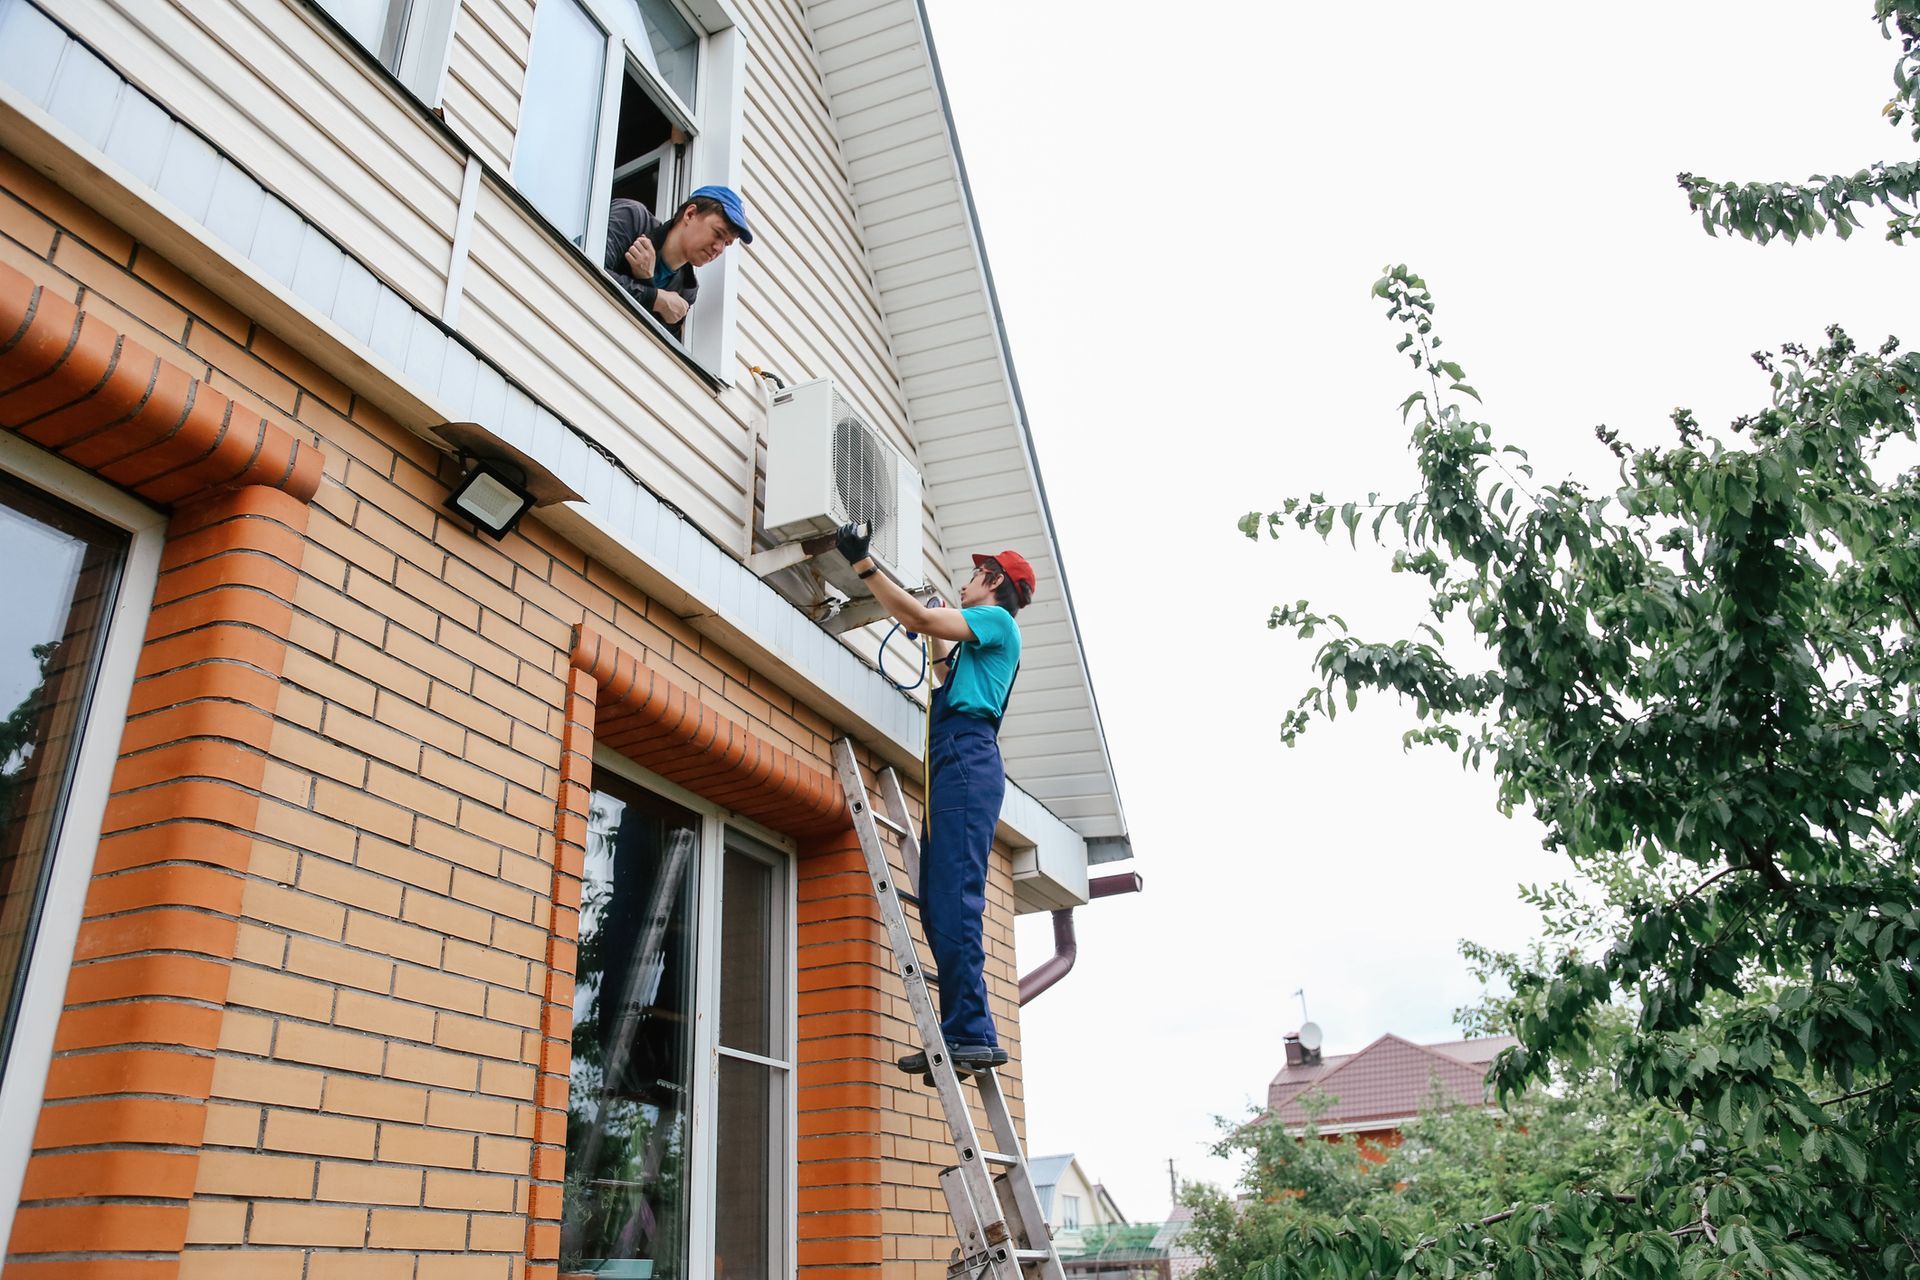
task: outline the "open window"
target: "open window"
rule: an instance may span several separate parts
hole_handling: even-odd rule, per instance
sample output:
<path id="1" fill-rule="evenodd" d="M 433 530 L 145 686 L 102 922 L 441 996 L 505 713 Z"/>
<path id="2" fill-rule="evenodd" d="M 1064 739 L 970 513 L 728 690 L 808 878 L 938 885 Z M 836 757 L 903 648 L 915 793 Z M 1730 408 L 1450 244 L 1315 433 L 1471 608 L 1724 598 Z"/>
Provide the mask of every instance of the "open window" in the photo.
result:
<path id="1" fill-rule="evenodd" d="M 692 190 L 709 182 L 738 186 L 743 49 L 733 20 L 718 0 L 680 6 L 675 0 L 545 0 L 538 6 L 513 160 L 513 182 L 542 215 L 596 264 L 605 250 L 608 208 L 616 196 L 638 200 L 660 219 L 669 218 Z M 732 364 L 733 253 L 700 270 L 701 294 L 678 341 L 711 375 L 724 380 Z"/>
<path id="2" fill-rule="evenodd" d="M 315 0 L 316 4 L 412 92 L 429 105 L 438 105 L 458 0 Z"/>

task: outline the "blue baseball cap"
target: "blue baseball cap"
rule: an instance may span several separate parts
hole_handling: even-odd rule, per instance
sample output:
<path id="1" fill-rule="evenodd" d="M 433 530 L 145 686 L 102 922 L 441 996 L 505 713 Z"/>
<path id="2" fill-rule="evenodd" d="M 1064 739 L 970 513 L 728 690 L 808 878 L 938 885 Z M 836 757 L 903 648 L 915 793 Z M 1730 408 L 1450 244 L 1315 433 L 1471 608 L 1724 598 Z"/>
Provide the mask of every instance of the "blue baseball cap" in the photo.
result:
<path id="1" fill-rule="evenodd" d="M 726 217 L 738 231 L 740 241 L 745 244 L 752 244 L 754 237 L 748 224 L 740 196 L 729 187 L 718 185 L 702 186 L 691 193 L 690 198 L 709 198 L 720 204 Z"/>

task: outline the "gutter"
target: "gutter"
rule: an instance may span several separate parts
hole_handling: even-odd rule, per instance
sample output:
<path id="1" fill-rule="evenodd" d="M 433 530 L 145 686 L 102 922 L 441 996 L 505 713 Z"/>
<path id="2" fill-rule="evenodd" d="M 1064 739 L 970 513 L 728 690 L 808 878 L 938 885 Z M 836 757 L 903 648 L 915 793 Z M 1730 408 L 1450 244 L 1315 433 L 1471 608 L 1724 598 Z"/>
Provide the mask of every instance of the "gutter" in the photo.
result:
<path id="1" fill-rule="evenodd" d="M 1030 973 L 1020 978 L 1018 1004 L 1022 1007 L 1057 983 L 1071 971 L 1077 958 L 1077 941 L 1073 920 L 1073 908 L 1055 909 L 1052 914 L 1055 949 L 1053 954 Z M 1144 882 L 1139 873 L 1123 873 L 1093 878 L 1089 883 L 1089 899 L 1095 899 L 1142 891 Z"/>

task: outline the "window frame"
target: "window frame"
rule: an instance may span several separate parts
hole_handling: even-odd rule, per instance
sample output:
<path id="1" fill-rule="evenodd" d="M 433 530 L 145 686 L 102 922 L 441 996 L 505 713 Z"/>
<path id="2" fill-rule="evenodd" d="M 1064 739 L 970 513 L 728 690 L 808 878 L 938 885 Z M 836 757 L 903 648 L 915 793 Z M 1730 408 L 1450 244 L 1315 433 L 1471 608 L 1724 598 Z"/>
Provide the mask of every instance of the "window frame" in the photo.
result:
<path id="1" fill-rule="evenodd" d="M 9 1237 L 31 1151 L 86 896 L 90 885 L 112 777 L 123 735 L 134 677 L 158 580 L 167 515 L 7 431 L 0 431 L 0 470 L 129 535 L 118 591 L 107 619 L 105 640 L 73 767 L 73 781 L 54 841 L 46 891 L 25 962 L 25 975 L 10 1056 L 0 1080 L 0 1240 Z"/>
<path id="2" fill-rule="evenodd" d="M 431 110 L 440 107 L 452 50 L 453 29 L 464 0 L 384 0 L 386 11 L 382 23 L 381 48 L 372 48 L 360 42 L 328 8 L 327 0 L 305 0 L 306 6 L 325 21 L 349 46 L 361 52 Z"/>
<path id="3" fill-rule="evenodd" d="M 774 1113 L 779 1131 L 770 1143 L 772 1184 L 781 1194 L 770 1228 L 774 1275 L 790 1274 L 797 1257 L 798 995 L 797 936 L 798 888 L 797 845 L 793 840 L 659 776 L 611 748 L 595 744 L 592 764 L 699 815 L 701 822 L 695 922 L 695 1009 L 694 1078 L 689 1119 L 690 1144 L 697 1157 L 695 1192 L 690 1202 L 688 1239 L 693 1275 L 705 1274 L 699 1260 L 711 1260 L 717 1237 L 719 1067 L 722 1056 L 769 1065 L 784 1072 L 784 1097 Z M 784 1060 L 724 1048 L 719 1044 L 720 958 L 719 946 L 725 855 L 730 848 L 775 867 L 784 883 L 775 889 L 778 917 L 770 944 L 781 971 L 775 974 L 783 1006 L 779 1029 L 788 1057 Z"/>
<path id="4" fill-rule="evenodd" d="M 509 157 L 509 181 L 524 203 L 565 245 L 588 258 L 596 271 L 605 274 L 604 258 L 621 95 L 630 74 L 646 87 L 659 111 L 689 135 L 674 178 L 684 193 L 708 184 L 741 188 L 746 54 L 742 23 L 730 0 L 668 0 L 700 36 L 694 102 L 686 103 L 631 46 L 623 27 L 608 14 L 608 6 L 629 0 L 572 0 L 605 39 L 600 105 L 582 246 L 552 225 L 513 179 L 522 131 L 516 117 L 513 155 Z M 678 338 L 610 278 L 609 288 L 662 339 L 722 388 L 733 383 L 738 324 L 738 255 L 749 250 L 741 245 L 700 270 L 701 297 L 683 323 L 685 338 Z M 674 210 L 652 210 L 657 217 L 669 217 Z M 523 93 L 519 108 L 524 115 L 527 101 Z"/>

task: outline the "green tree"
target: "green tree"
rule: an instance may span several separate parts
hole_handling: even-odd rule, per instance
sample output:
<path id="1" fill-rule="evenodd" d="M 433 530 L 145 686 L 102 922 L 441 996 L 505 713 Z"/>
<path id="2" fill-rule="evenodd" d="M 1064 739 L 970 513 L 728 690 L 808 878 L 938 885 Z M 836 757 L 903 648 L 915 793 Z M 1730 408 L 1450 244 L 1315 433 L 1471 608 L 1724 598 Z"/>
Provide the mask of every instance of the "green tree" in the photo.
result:
<path id="1" fill-rule="evenodd" d="M 1368 529 L 1393 551 L 1393 570 L 1425 579 L 1432 618 L 1412 639 L 1370 641 L 1302 601 L 1274 609 L 1269 625 L 1325 639 L 1314 659 L 1318 679 L 1280 726 L 1285 742 L 1368 694 L 1391 693 L 1413 707 L 1409 744 L 1442 744 L 1496 777 L 1502 810 L 1530 809 L 1576 879 L 1538 895 L 1557 943 L 1538 963 L 1515 965 L 1504 1014 L 1522 1043 L 1496 1061 L 1490 1080 L 1509 1103 L 1595 1061 L 1626 1098 L 1658 1118 L 1632 1168 L 1593 1178 L 1569 1169 L 1542 1189 L 1437 1206 L 1433 1228 L 1375 1202 L 1333 1220 L 1304 1214 L 1278 1226 L 1253 1274 L 1264 1278 L 1489 1275 L 1521 1277 L 1920 1277 L 1920 891 L 1920 700 L 1920 472 L 1895 468 L 1894 453 L 1915 441 L 1920 356 L 1893 339 L 1866 349 L 1835 327 L 1816 345 L 1755 354 L 1772 390 L 1767 405 L 1715 437 L 1677 410 L 1672 443 L 1635 445 L 1602 427 L 1620 476 L 1612 492 L 1536 481 L 1523 454 L 1466 413 L 1477 394 L 1442 348 L 1426 283 L 1397 266 L 1374 285 L 1423 384 L 1402 403 L 1422 484 L 1402 501 L 1330 502 L 1317 493 L 1241 521 L 1247 536 Z M 1851 179 L 1773 186 L 1685 183 L 1707 223 L 1762 240 L 1854 226 L 1864 204 L 1886 204 L 1894 239 L 1913 232 L 1913 166 L 1881 165 Z M 1874 16 L 1902 45 L 1889 117 L 1920 132 L 1920 3 L 1877 0 Z M 1476 639 L 1464 666 L 1448 659 L 1443 627 Z"/>

